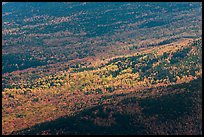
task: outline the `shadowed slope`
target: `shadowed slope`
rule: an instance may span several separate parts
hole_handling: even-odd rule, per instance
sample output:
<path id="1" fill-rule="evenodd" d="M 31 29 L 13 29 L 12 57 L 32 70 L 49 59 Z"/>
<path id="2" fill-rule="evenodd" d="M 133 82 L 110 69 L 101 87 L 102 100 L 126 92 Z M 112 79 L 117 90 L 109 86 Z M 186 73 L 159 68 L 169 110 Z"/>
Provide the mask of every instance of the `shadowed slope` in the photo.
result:
<path id="1" fill-rule="evenodd" d="M 74 116 L 68 117 L 62 117 L 53 121 L 39 124 L 28 129 L 26 129 L 16 132 L 11 133 L 14 134 L 135 134 L 139 135 L 144 134 L 201 134 L 201 120 L 202 113 L 201 106 L 201 79 L 197 79 L 187 84 L 183 84 L 170 86 L 163 90 L 167 91 L 179 90 L 179 93 L 164 95 L 160 97 L 149 97 L 142 99 L 135 97 L 124 99 L 120 102 L 102 105 L 94 107 L 90 109 L 85 110 L 79 113 Z M 116 98 L 120 98 L 124 96 L 119 96 Z"/>

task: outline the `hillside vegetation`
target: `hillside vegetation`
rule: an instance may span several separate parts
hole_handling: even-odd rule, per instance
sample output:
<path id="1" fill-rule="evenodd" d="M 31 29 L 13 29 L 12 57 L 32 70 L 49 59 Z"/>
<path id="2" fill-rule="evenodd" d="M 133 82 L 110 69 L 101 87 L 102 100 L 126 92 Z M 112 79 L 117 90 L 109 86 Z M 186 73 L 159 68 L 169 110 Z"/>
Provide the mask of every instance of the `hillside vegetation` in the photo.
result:
<path id="1" fill-rule="evenodd" d="M 29 84 L 21 84 L 19 83 L 17 87 L 14 84 L 13 88 L 5 88 L 3 92 L 2 105 L 2 114 L 3 128 L 5 133 L 29 127 L 42 122 L 53 120 L 61 116 L 70 115 L 70 116 L 87 108 L 101 104 L 107 104 L 110 100 L 106 97 L 113 95 L 122 95 L 133 92 L 138 98 L 140 93 L 144 90 L 147 90 L 145 94 L 139 96 L 150 96 L 159 94 L 161 96 L 167 94 L 163 91 L 153 89 L 161 86 L 164 91 L 169 86 L 181 83 L 187 83 L 193 80 L 200 79 L 202 74 L 201 57 L 201 40 L 198 40 L 188 43 L 184 40 L 183 42 L 170 46 L 169 45 L 157 47 L 140 52 L 135 55 L 116 58 L 109 61 L 105 64 L 103 64 L 90 70 L 78 67 L 79 68 L 71 68 L 67 71 L 54 76 L 43 77 L 36 80 Z M 172 93 L 177 92 L 174 89 Z M 147 91 L 152 88 L 148 93 Z"/>
<path id="2" fill-rule="evenodd" d="M 119 2 L 101 3 L 90 2 L 86 3 L 76 2 L 77 3 L 53 2 L 13 2 L 3 5 L 2 14 L 2 41 L 2 60 L 2 74 L 21 70 L 54 64 L 56 67 L 60 63 L 66 63 L 71 60 L 86 58 L 86 57 L 109 58 L 119 55 L 125 55 L 129 53 L 133 53 L 139 49 L 144 47 L 155 46 L 175 41 L 181 38 L 199 38 L 202 34 L 201 29 L 202 25 L 201 8 L 201 3 L 165 3 L 161 2 L 157 3 L 123 3 Z M 52 74 L 56 74 L 55 70 Z"/>
<path id="3" fill-rule="evenodd" d="M 152 89 L 148 90 L 143 90 L 143 92 L 136 94 L 132 93 L 125 95 L 109 96 L 110 103 L 106 104 L 101 104 L 83 111 L 73 116 L 67 117 L 62 117 L 50 122 L 46 122 L 20 131 L 14 132 L 11 134 L 24 135 L 65 135 L 69 134 L 78 135 L 87 135 L 91 134 L 96 135 L 151 135 L 159 134 L 166 135 L 172 134 L 170 135 L 198 135 L 202 134 L 202 106 L 202 102 L 201 79 L 197 79 L 188 83 L 171 86 L 169 86 L 165 89 L 161 88 Z M 144 98 L 140 98 L 138 94 L 149 94 L 153 90 L 164 92 L 168 92 L 168 94 L 161 96 L 159 94 L 155 97 L 156 96 L 148 96 Z"/>
<path id="4" fill-rule="evenodd" d="M 202 80 L 202 5 L 198 2 L 137 2 L 131 3 L 125 2 L 30 2 L 9 2 L 2 5 L 2 121 L 2 135 L 55 134 L 135 134 L 140 135 L 159 134 L 190 134 L 202 134 L 201 84 Z"/>

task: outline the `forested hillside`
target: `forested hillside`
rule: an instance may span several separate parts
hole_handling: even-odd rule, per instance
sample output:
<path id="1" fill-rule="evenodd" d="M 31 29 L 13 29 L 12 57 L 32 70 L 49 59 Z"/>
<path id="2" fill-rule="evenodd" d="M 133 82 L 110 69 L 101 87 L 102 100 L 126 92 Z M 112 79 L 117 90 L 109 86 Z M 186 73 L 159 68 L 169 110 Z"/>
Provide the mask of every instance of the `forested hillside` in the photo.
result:
<path id="1" fill-rule="evenodd" d="M 45 65 L 66 62 L 70 60 L 81 59 L 87 57 L 95 57 L 102 58 L 113 57 L 116 55 L 123 55 L 130 52 L 134 52 L 140 48 L 155 45 L 165 44 L 180 38 L 195 38 L 201 36 L 201 3 L 195 3 L 123 3 L 119 2 L 107 3 L 83 3 L 79 2 L 73 3 L 66 3 L 60 2 L 56 3 L 52 2 L 39 2 L 29 3 L 21 2 L 15 3 L 16 2 L 3 5 L 2 18 L 3 21 L 2 26 L 3 41 L 2 45 L 3 55 L 3 60 L 2 73 L 12 72 L 18 70 L 23 70 L 29 68 L 34 68 Z"/>
<path id="2" fill-rule="evenodd" d="M 177 84 L 188 83 L 194 80 L 198 81 L 195 83 L 201 84 L 201 76 L 202 72 L 201 59 L 201 39 L 185 45 L 175 46 L 177 45 L 159 47 L 159 51 L 157 47 L 137 53 L 133 56 L 122 57 L 113 59 L 107 63 L 91 69 L 92 70 L 81 68 L 71 68 L 65 72 L 51 76 L 40 78 L 27 84 L 18 84 L 17 86 L 13 85 L 9 88 L 5 88 L 3 92 L 2 104 L 3 128 L 9 131 L 29 127 L 42 122 L 53 120 L 59 116 L 72 115 L 77 112 L 83 111 L 87 108 L 102 104 L 109 104 L 111 97 L 115 95 L 120 96 L 134 92 L 133 96 L 140 97 L 152 96 L 157 95 L 162 96 L 168 93 L 169 94 L 177 92 L 184 92 L 189 88 L 178 88 L 169 92 L 167 88 L 173 85 L 180 86 Z M 158 87 L 162 88 L 159 90 L 156 88 Z M 199 88 L 194 91 L 197 92 Z"/>
<path id="3" fill-rule="evenodd" d="M 13 134 L 13 135 L 60 134 L 66 135 L 73 134 L 125 134 L 148 135 L 168 134 L 189 135 L 202 134 L 202 91 L 202 30 L 201 3 L 189 2 L 168 3 L 164 2 L 135 2 L 131 3 L 121 2 L 52 2 L 10 2 L 3 5 L 2 16 L 2 110 L 2 133 L 6 135 Z"/>

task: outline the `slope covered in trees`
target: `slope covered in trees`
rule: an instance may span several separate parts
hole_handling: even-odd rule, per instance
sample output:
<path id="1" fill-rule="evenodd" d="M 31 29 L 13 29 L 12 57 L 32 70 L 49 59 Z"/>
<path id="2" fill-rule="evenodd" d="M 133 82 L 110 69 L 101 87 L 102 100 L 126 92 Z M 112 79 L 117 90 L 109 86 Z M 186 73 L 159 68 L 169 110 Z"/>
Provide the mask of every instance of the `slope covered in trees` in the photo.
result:
<path id="1" fill-rule="evenodd" d="M 133 134 L 139 135 L 160 134 L 182 135 L 201 134 L 202 128 L 202 117 L 201 108 L 202 102 L 201 79 L 191 81 L 190 83 L 181 84 L 172 86 L 168 86 L 167 88 L 155 88 L 148 90 L 144 90 L 139 94 L 132 93 L 125 95 L 109 96 L 110 102 L 108 103 L 103 103 L 78 113 L 76 115 L 68 117 L 62 117 L 50 122 L 46 122 L 20 131 L 14 132 L 11 134 L 24 135 L 64 135 L 69 134 L 84 135 L 93 134 L 97 135 L 102 134 L 128 135 Z M 160 94 L 153 96 L 149 94 L 155 91 L 160 91 Z M 142 92 L 148 94 L 148 96 L 142 95 Z M 167 94 L 161 96 L 159 95 L 164 92 Z M 142 96 L 137 96 L 140 94 Z"/>
<path id="2" fill-rule="evenodd" d="M 122 3 L 118 2 L 102 3 L 83 3 L 79 2 L 75 3 L 55 2 L 12 2 L 3 5 L 2 14 L 2 38 L 3 42 L 2 53 L 3 64 L 2 69 L 3 74 L 25 69 L 59 63 L 63 63 L 71 60 L 80 59 L 87 57 L 110 58 L 116 55 L 124 55 L 131 52 L 133 53 L 139 49 L 145 47 L 168 43 L 175 39 L 186 38 L 197 38 L 201 36 L 201 3 L 140 3 Z"/>
<path id="3" fill-rule="evenodd" d="M 174 3 L 170 2 L 144 2 L 131 3 L 127 2 L 96 2 L 9 2 L 3 5 L 2 16 L 2 118 L 2 134 L 6 135 L 13 134 L 133 134 L 202 134 L 201 84 L 202 78 L 202 24 L 201 3 L 189 2 Z"/>
<path id="4" fill-rule="evenodd" d="M 202 73 L 201 58 L 201 40 L 190 41 L 185 39 L 176 45 L 173 42 L 172 44 L 145 50 L 134 55 L 112 59 L 90 70 L 85 70 L 79 67 L 70 69 L 54 76 L 42 77 L 28 84 L 19 84 L 10 88 L 5 88 L 3 92 L 2 105 L 2 116 L 4 133 L 6 133 L 28 127 L 47 121 L 53 120 L 61 116 L 69 115 L 70 116 L 87 108 L 102 104 L 110 103 L 112 96 L 116 95 L 121 96 L 133 92 L 136 97 L 144 97 L 154 95 L 162 96 L 168 93 L 166 89 L 167 87 L 184 83 L 188 83 L 199 78 L 200 83 Z M 178 90 L 172 90 L 172 94 L 177 91 Z M 155 88 L 160 87 L 162 91 Z M 181 88 L 178 92 L 185 90 Z"/>

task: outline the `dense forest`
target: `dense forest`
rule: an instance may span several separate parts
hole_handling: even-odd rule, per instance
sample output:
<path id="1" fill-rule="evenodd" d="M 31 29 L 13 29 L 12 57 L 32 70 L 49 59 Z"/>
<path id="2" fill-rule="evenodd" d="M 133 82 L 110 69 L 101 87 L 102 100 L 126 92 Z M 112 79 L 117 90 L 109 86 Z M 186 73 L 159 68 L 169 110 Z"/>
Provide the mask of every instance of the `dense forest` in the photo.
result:
<path id="1" fill-rule="evenodd" d="M 195 135 L 202 134 L 202 83 L 202 30 L 201 3 L 185 2 L 176 3 L 170 2 L 137 2 L 131 3 L 119 2 L 16 2 L 3 3 L 2 18 L 2 123 L 2 134 L 23 135 L 61 134 L 65 135 L 74 134 L 106 134 L 167 135 L 172 134 L 181 135 Z"/>

